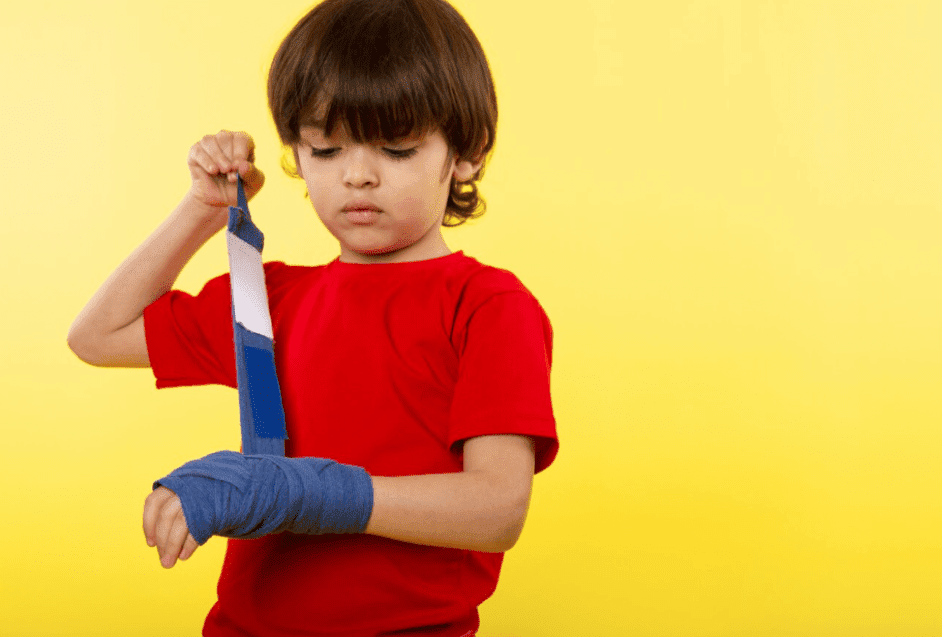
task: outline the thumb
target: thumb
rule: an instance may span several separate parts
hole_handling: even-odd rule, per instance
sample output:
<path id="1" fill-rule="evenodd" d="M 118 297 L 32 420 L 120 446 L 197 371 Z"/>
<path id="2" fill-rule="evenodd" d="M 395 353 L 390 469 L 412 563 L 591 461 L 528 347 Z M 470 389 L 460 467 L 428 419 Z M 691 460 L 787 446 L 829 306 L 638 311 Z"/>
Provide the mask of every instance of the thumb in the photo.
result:
<path id="1" fill-rule="evenodd" d="M 241 161 L 238 170 L 243 182 L 246 194 L 246 198 L 250 200 L 262 187 L 265 182 L 265 175 L 255 164 L 247 161 Z"/>
<path id="2" fill-rule="evenodd" d="M 198 542 L 193 537 L 190 533 L 188 533 L 179 557 L 180 560 L 185 560 L 192 556 L 193 554 L 199 546 Z"/>

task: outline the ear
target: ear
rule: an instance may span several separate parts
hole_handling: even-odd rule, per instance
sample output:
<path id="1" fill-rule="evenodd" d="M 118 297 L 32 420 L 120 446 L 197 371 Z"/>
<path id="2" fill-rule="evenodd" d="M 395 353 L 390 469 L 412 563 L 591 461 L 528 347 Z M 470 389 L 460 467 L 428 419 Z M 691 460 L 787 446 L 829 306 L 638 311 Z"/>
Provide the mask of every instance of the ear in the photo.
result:
<path id="1" fill-rule="evenodd" d="M 459 182 L 466 182 L 472 179 L 475 174 L 480 170 L 484 163 L 485 159 L 484 149 L 486 146 L 486 140 L 482 144 L 478 152 L 475 156 L 478 160 L 461 160 L 456 154 L 455 159 L 455 165 L 451 175 Z"/>
<path id="2" fill-rule="evenodd" d="M 452 172 L 453 177 L 460 182 L 468 182 L 482 166 L 484 162 L 483 158 L 479 161 L 475 162 L 457 159 Z"/>

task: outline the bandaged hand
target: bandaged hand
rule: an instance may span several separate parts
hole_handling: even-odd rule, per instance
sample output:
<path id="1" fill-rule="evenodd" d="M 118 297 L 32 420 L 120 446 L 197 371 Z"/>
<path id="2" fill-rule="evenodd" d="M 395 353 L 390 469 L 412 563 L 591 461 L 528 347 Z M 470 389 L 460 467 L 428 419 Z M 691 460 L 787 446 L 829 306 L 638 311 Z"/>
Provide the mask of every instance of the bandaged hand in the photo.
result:
<path id="1" fill-rule="evenodd" d="M 164 553 L 172 556 L 171 566 L 177 555 L 183 559 L 192 553 L 179 528 L 181 521 L 192 540 L 201 545 L 212 535 L 246 539 L 286 531 L 302 534 L 359 533 L 365 529 L 373 509 L 372 480 L 364 469 L 319 458 L 287 458 L 265 455 L 246 455 L 229 451 L 221 451 L 187 463 L 155 483 L 148 503 L 160 504 L 168 510 L 156 517 L 174 519 L 173 500 L 164 491 L 171 490 L 179 500 L 183 520 L 170 521 L 168 533 L 158 533 L 159 522 L 148 523 L 148 504 L 145 504 L 145 537 L 161 549 L 162 562 L 168 566 Z M 161 535 L 167 536 L 170 546 L 160 547 Z"/>

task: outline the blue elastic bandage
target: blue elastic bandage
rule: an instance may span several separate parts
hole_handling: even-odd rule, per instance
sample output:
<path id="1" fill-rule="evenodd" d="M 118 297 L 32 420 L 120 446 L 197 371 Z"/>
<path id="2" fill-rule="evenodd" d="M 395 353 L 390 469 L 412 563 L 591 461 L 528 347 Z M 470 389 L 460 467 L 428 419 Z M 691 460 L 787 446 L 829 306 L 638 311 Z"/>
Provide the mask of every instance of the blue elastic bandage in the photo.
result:
<path id="1" fill-rule="evenodd" d="M 363 533 L 373 509 L 373 481 L 364 469 L 319 458 L 284 458 L 284 441 L 286 437 L 285 417 L 275 366 L 272 329 L 261 257 L 264 236 L 251 221 L 241 179 L 238 183 L 238 207 L 230 207 L 227 238 L 230 262 L 234 336 L 244 456 L 227 450 L 187 463 L 153 485 L 153 489 L 164 486 L 179 496 L 189 532 L 202 545 L 213 535 L 249 539 L 288 530 L 300 534 Z"/>
<path id="2" fill-rule="evenodd" d="M 373 509 L 373 481 L 364 469 L 319 458 L 288 458 L 264 455 L 245 455 L 230 451 L 221 451 L 187 463 L 153 484 L 155 489 L 162 486 L 174 491 L 180 499 L 190 534 L 202 545 L 213 535 L 247 539 L 285 531 L 301 534 L 363 533 Z"/>
<path id="3" fill-rule="evenodd" d="M 238 206 L 230 206 L 227 237 L 230 267 L 233 325 L 243 451 L 247 454 L 268 454 L 284 456 L 284 441 L 287 437 L 284 410 L 275 366 L 273 333 L 261 256 L 265 237 L 252 221 L 240 177 L 237 182 Z"/>

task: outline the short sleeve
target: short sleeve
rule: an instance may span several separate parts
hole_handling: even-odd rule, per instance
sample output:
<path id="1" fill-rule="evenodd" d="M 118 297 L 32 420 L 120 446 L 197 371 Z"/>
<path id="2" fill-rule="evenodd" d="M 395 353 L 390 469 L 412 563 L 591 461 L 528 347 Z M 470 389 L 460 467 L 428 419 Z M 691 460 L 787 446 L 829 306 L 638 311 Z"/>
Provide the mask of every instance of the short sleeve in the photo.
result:
<path id="1" fill-rule="evenodd" d="M 149 357 L 158 388 L 212 384 L 218 384 L 236 387 L 236 378 L 231 311 L 231 296 L 228 274 L 209 281 L 196 296 L 175 289 L 162 296 L 144 310 L 144 327 Z"/>
<path id="2" fill-rule="evenodd" d="M 552 342 L 552 330 L 547 316 L 535 298 L 525 288 L 497 293 L 476 306 L 461 329 L 456 333 L 459 358 L 458 376 L 451 413 L 449 442 L 453 444 L 475 436 L 501 434 L 515 434 L 533 437 L 536 443 L 536 472 L 550 465 L 559 450 L 550 393 L 550 377 Z"/>

